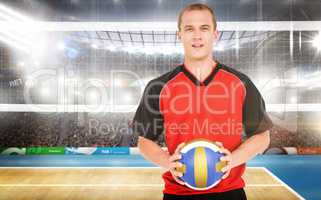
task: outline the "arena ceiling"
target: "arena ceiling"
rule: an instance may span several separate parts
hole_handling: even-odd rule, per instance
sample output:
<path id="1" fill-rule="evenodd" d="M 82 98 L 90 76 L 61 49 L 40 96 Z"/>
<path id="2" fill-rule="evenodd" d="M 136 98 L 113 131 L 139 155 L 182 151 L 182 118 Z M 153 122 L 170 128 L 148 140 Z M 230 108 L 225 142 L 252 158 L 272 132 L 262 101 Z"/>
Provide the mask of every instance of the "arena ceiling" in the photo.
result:
<path id="1" fill-rule="evenodd" d="M 5 5 L 18 10 L 23 14 L 33 16 L 39 20 L 52 21 L 130 21 L 176 21 L 177 15 L 180 9 L 185 5 L 194 2 L 200 2 L 205 3 L 211 6 L 215 9 L 216 15 L 219 21 L 315 21 L 321 19 L 321 2 L 318 0 L 271 0 L 267 1 L 259 0 L 214 0 L 210 1 L 203 0 L 199 1 L 181 0 L 90 0 L 61 0 L 57 1 L 51 0 L 46 1 L 40 0 L 2 0 L 1 4 Z"/>

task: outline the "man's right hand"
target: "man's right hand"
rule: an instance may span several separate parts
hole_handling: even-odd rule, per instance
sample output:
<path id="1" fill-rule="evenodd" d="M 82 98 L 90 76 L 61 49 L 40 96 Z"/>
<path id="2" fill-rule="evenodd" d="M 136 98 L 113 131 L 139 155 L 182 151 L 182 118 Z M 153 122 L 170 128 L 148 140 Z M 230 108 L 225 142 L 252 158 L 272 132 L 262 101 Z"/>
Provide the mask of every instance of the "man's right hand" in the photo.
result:
<path id="1" fill-rule="evenodd" d="M 178 178 L 181 177 L 184 175 L 176 169 L 182 167 L 182 163 L 178 162 L 179 158 L 180 160 L 181 158 L 180 150 L 184 147 L 185 143 L 182 143 L 178 145 L 174 153 L 169 158 L 169 170 L 173 177 L 175 181 L 182 185 L 185 185 L 185 183 Z"/>

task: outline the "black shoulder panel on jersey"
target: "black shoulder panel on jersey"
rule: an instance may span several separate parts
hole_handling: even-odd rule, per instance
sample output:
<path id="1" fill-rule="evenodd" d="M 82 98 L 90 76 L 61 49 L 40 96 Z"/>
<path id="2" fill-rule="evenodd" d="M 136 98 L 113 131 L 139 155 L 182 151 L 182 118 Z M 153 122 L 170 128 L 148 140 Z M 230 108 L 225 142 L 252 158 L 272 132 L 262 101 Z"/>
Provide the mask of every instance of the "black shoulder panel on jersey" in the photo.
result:
<path id="1" fill-rule="evenodd" d="M 246 95 L 243 104 L 243 123 L 244 131 L 248 137 L 265 131 L 270 129 L 273 125 L 271 120 L 268 115 L 266 111 L 264 99 L 254 84 L 249 77 L 242 73 L 236 70 L 226 66 L 222 64 L 222 69 L 235 75 L 242 81 L 245 86 L 246 90 Z"/>
<path id="2" fill-rule="evenodd" d="M 160 110 L 160 94 L 164 86 L 178 74 L 182 70 L 180 65 L 173 70 L 165 74 L 164 74 L 157 78 L 150 81 L 145 88 L 144 92 L 139 105 L 136 111 L 133 121 L 133 132 L 138 135 L 146 138 L 152 140 L 156 140 L 163 133 L 164 127 L 164 120 L 162 114 Z"/>

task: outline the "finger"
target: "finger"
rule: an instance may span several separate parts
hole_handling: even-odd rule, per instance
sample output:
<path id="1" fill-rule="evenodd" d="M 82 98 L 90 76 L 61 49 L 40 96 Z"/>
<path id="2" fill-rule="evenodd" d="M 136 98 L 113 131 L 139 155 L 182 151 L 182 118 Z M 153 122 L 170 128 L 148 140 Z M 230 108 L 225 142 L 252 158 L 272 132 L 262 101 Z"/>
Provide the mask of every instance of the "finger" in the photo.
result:
<path id="1" fill-rule="evenodd" d="M 222 148 L 221 147 L 220 152 L 227 155 L 230 155 L 231 153 L 228 149 L 224 148 Z"/>
<path id="2" fill-rule="evenodd" d="M 174 170 L 172 170 L 172 174 L 177 177 L 181 177 L 184 175 L 182 173 Z"/>
<path id="3" fill-rule="evenodd" d="M 228 156 L 222 156 L 220 159 L 220 161 L 229 161 L 227 162 L 231 161 L 231 156 L 227 155 Z"/>
<path id="4" fill-rule="evenodd" d="M 182 154 L 175 154 L 171 156 L 170 155 L 169 161 L 172 162 L 177 161 L 175 160 L 180 160 L 182 156 L 180 155 Z"/>
<path id="5" fill-rule="evenodd" d="M 168 154 L 169 154 L 168 148 L 164 148 L 163 151 Z"/>
<path id="6" fill-rule="evenodd" d="M 178 177 L 173 174 L 173 172 L 171 172 L 172 176 L 176 182 L 177 182 L 182 185 L 185 185 L 184 181 L 180 180 Z"/>
<path id="7" fill-rule="evenodd" d="M 183 185 L 185 185 L 185 183 L 179 179 L 177 177 L 173 176 L 174 180 L 180 184 Z"/>
<path id="8" fill-rule="evenodd" d="M 179 144 L 176 149 L 174 154 L 178 154 L 185 144 L 184 142 L 180 144 Z"/>
<path id="9" fill-rule="evenodd" d="M 170 167 L 171 169 L 180 168 L 184 165 L 183 164 L 179 162 L 172 162 L 170 165 Z"/>
<path id="10" fill-rule="evenodd" d="M 176 149 L 174 154 L 178 154 L 185 144 L 184 142 L 180 144 L 179 144 Z"/>
<path id="11" fill-rule="evenodd" d="M 221 170 L 224 174 L 225 173 L 230 170 L 230 166 L 226 165 L 228 166 L 223 167 Z"/>
<path id="12" fill-rule="evenodd" d="M 223 143 L 221 142 L 217 142 L 219 141 L 215 142 L 216 145 L 220 147 L 223 147 Z"/>
<path id="13" fill-rule="evenodd" d="M 223 175 L 222 178 L 223 179 L 227 178 L 229 176 L 230 172 L 229 170 L 228 172 Z"/>

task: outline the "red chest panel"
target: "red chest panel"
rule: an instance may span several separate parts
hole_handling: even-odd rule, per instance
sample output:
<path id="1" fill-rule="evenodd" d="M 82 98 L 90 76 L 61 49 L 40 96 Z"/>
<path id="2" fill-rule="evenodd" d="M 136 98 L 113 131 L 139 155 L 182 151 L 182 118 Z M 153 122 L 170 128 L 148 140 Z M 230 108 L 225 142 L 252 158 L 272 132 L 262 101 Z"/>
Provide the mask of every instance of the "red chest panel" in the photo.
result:
<path id="1" fill-rule="evenodd" d="M 238 78 L 227 72 L 219 70 L 215 77 L 208 85 L 204 86 L 195 85 L 184 73 L 180 73 L 167 84 L 162 90 L 160 96 L 160 109 L 164 117 L 165 131 L 166 142 L 170 152 L 173 153 L 177 145 L 182 142 L 186 142 L 195 138 L 204 138 L 209 140 L 222 142 L 226 148 L 233 150 L 240 144 L 242 132 L 242 108 L 246 90 L 243 84 Z"/>

